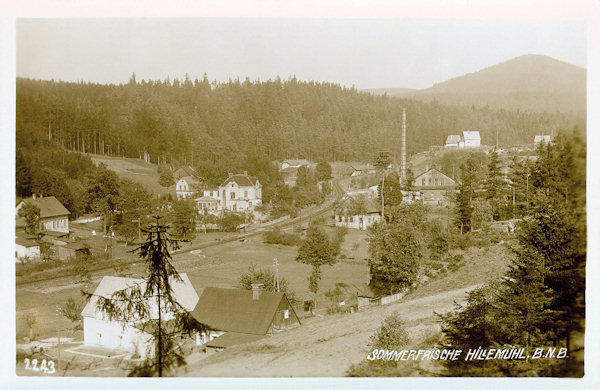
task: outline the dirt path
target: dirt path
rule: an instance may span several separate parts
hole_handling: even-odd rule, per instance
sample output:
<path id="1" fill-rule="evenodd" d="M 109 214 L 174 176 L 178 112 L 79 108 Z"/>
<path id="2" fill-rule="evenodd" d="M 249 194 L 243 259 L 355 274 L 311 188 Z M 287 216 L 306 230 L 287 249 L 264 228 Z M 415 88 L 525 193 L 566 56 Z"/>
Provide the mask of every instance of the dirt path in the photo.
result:
<path id="1" fill-rule="evenodd" d="M 181 376 L 274 377 L 306 377 L 343 376 L 350 365 L 361 361 L 367 354 L 366 346 L 370 337 L 380 325 L 385 317 L 398 310 L 407 325 L 411 338 L 420 338 L 425 335 L 436 332 L 440 328 L 434 312 L 443 313 L 452 309 L 455 302 L 464 302 L 465 293 L 476 286 L 471 286 L 426 297 L 384 306 L 375 307 L 354 314 L 342 314 L 306 320 L 301 327 L 277 334 L 254 343 L 234 347 L 205 358 L 204 354 L 199 353 L 189 357 L 186 372 L 180 372 Z"/>

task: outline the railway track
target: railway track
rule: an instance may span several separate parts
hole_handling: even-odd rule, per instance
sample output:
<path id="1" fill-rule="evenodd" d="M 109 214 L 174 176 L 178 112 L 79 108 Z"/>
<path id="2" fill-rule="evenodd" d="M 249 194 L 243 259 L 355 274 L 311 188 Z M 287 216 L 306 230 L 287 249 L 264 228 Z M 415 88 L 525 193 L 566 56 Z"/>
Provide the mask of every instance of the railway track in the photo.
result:
<path id="1" fill-rule="evenodd" d="M 335 206 L 335 201 L 341 198 L 344 192 L 338 181 L 334 181 L 334 188 L 335 200 L 329 202 L 329 204 L 312 211 L 306 215 L 300 216 L 296 218 L 280 222 L 267 227 L 259 227 L 254 230 L 235 236 L 209 242 L 202 243 L 188 247 L 184 249 L 180 249 L 171 253 L 173 257 L 196 250 L 217 246 L 252 237 L 262 234 L 266 231 L 278 228 L 283 228 L 300 224 L 322 216 L 333 210 Z M 76 275 L 78 272 L 65 270 L 65 273 L 56 276 L 52 276 L 45 278 L 26 281 L 19 281 L 18 276 L 16 279 L 16 286 L 24 286 L 40 282 L 55 280 L 70 276 Z M 111 264 L 106 266 L 101 266 L 89 270 L 89 272 L 97 272 L 115 268 L 116 264 Z M 129 266 L 135 265 L 140 263 L 144 260 L 140 259 L 125 263 Z"/>

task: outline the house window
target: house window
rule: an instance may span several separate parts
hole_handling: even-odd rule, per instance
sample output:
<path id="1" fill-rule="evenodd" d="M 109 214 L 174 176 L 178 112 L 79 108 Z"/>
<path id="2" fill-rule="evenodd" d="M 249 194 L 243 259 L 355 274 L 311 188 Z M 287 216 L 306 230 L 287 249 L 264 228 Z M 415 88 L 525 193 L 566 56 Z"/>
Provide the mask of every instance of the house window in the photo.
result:
<path id="1" fill-rule="evenodd" d="M 425 178 L 422 178 L 422 186 L 425 186 L 426 180 Z"/>
<path id="2" fill-rule="evenodd" d="M 431 178 L 428 178 L 428 185 L 431 186 L 432 185 L 432 181 Z"/>
<path id="3" fill-rule="evenodd" d="M 246 189 L 244 192 L 244 196 L 247 200 L 248 196 L 248 192 Z"/>
<path id="4" fill-rule="evenodd" d="M 289 317 L 289 310 L 285 310 L 283 313 L 283 317 L 284 319 L 288 319 Z"/>
<path id="5" fill-rule="evenodd" d="M 231 191 L 230 194 L 230 199 L 232 200 L 236 199 L 236 195 L 234 191 Z"/>

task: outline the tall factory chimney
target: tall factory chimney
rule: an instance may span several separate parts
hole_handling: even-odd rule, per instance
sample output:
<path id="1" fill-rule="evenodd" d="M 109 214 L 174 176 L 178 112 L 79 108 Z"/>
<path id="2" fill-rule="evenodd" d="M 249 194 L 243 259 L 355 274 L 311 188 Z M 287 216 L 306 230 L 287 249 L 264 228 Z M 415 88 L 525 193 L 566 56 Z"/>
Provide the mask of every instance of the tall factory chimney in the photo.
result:
<path id="1" fill-rule="evenodd" d="M 406 177 L 406 117 L 405 108 L 403 108 L 402 121 L 402 138 L 401 161 L 401 183 L 405 183 Z"/>

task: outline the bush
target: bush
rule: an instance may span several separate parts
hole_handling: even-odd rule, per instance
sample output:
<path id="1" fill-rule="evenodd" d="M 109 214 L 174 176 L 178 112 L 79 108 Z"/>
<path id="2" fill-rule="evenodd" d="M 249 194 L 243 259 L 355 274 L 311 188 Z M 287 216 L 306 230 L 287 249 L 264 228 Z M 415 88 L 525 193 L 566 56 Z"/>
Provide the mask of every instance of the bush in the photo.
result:
<path id="1" fill-rule="evenodd" d="M 302 242 L 301 238 L 298 234 L 281 232 L 273 230 L 274 231 L 269 231 L 264 234 L 264 243 L 269 244 L 280 244 L 288 246 L 298 246 Z"/>

